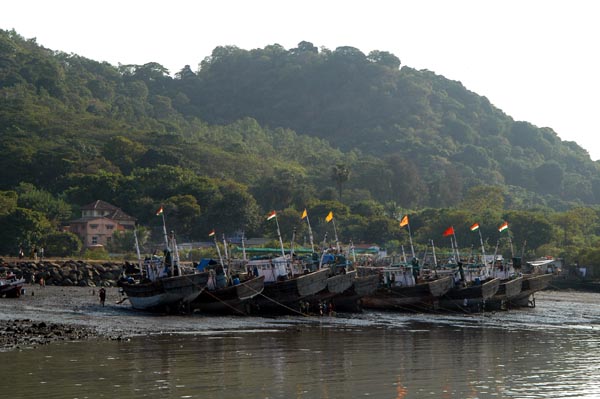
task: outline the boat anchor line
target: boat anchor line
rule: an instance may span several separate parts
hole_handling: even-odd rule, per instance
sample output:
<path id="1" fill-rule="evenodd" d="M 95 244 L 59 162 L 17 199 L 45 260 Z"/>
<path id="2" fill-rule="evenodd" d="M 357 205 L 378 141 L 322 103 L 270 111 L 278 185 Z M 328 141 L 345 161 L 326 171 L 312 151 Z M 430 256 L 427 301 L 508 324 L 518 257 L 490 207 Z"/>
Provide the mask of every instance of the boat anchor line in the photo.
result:
<path id="1" fill-rule="evenodd" d="M 309 315 L 304 313 L 303 313 L 295 309 L 289 307 L 284 304 L 279 302 L 274 299 L 267 296 L 263 293 L 256 290 L 251 287 L 246 287 L 251 290 L 252 290 L 259 295 L 272 302 L 286 309 L 305 317 Z"/>
<path id="2" fill-rule="evenodd" d="M 242 315 L 247 316 L 248 316 L 248 314 L 239 309 L 238 309 L 235 307 L 230 305 L 216 296 L 209 291 L 211 290 L 204 290 L 208 295 L 220 302 L 224 305 L 232 309 Z M 247 287 L 247 288 L 252 289 L 251 287 Z"/>

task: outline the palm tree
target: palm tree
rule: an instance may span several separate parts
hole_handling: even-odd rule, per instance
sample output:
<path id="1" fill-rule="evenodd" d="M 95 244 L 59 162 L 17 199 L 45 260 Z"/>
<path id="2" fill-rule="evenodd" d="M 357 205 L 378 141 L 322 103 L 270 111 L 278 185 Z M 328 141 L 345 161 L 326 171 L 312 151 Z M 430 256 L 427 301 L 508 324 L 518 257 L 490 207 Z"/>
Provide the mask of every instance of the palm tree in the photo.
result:
<path id="1" fill-rule="evenodd" d="M 342 202 L 342 189 L 343 183 L 347 182 L 349 179 L 350 172 L 349 168 L 345 165 L 341 163 L 339 163 L 332 168 L 332 178 L 335 182 L 338 190 L 339 197 L 339 201 Z"/>

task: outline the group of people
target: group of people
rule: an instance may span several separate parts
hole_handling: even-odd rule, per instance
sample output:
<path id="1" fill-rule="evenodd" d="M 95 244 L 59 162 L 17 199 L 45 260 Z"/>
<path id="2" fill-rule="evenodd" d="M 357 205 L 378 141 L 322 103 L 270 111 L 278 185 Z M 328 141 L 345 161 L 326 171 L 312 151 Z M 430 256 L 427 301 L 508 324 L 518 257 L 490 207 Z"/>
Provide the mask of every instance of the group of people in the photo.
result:
<path id="1" fill-rule="evenodd" d="M 300 301 L 300 309 L 301 313 L 305 314 L 309 314 L 312 310 L 316 310 L 316 313 L 322 316 L 327 315 L 331 317 L 335 315 L 334 305 L 332 301 L 319 301 L 316 306 L 316 309 L 311 309 L 311 304 L 307 301 Z"/>
<path id="2" fill-rule="evenodd" d="M 30 253 L 30 258 L 35 260 L 36 261 L 38 260 L 38 256 L 41 261 L 43 261 L 44 257 L 44 249 L 43 247 L 39 247 L 33 246 Z M 25 256 L 25 251 L 22 245 L 20 245 L 19 247 L 18 254 L 18 258 L 22 260 Z"/>

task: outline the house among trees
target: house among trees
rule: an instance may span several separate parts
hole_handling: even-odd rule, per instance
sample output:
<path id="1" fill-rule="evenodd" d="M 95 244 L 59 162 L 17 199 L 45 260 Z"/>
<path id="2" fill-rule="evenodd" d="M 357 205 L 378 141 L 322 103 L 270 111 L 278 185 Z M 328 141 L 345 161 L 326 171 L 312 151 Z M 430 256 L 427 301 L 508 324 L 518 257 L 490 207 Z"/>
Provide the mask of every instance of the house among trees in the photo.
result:
<path id="1" fill-rule="evenodd" d="M 69 221 L 65 229 L 79 236 L 82 241 L 85 248 L 105 246 L 111 242 L 114 231 L 134 230 L 136 218 L 125 213 L 119 208 L 101 200 L 98 200 L 94 202 L 81 207 L 81 218 Z"/>

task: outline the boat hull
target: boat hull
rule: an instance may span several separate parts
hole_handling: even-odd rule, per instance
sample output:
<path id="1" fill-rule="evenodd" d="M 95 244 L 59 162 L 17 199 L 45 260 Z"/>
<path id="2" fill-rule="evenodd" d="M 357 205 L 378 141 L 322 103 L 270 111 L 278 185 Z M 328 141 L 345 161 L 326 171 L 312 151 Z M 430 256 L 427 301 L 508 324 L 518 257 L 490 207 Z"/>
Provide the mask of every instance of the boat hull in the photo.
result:
<path id="1" fill-rule="evenodd" d="M 500 279 L 494 278 L 482 284 L 478 284 L 465 287 L 453 287 L 440 301 L 440 310 L 457 310 L 467 312 L 479 311 L 484 310 L 485 303 L 493 297 L 498 291 L 500 284 Z"/>
<path id="2" fill-rule="evenodd" d="M 414 286 L 402 287 L 398 287 L 380 288 L 372 294 L 366 296 L 362 299 L 363 307 L 371 309 L 392 310 L 426 311 L 436 309 L 439 305 L 439 299 L 451 289 L 453 285 L 452 277 L 448 276 L 440 279 L 419 283 Z"/>
<path id="3" fill-rule="evenodd" d="M 133 309 L 144 310 L 156 310 L 167 311 L 174 310 L 173 307 L 185 306 L 198 297 L 198 296 L 206 286 L 208 279 L 208 273 L 198 273 L 179 276 L 168 277 L 162 278 L 152 282 L 130 283 L 124 282 L 120 284 L 132 305 Z"/>
<path id="4" fill-rule="evenodd" d="M 542 274 L 540 275 L 529 275 L 523 277 L 522 290 L 518 295 L 509 301 L 509 306 L 518 307 L 535 307 L 535 300 L 534 296 L 535 292 L 540 291 L 548 287 L 552 280 L 553 276 L 552 274 Z"/>
<path id="5" fill-rule="evenodd" d="M 24 279 L 20 279 L 8 280 L 2 279 L 0 282 L 0 298 L 4 297 L 9 298 L 16 298 L 20 297 L 25 281 Z"/>
<path id="6" fill-rule="evenodd" d="M 193 301 L 191 305 L 192 309 L 202 312 L 224 314 L 230 314 L 247 315 L 251 313 L 252 309 L 249 301 L 253 298 L 262 293 L 264 289 L 264 276 L 260 276 L 240 283 L 240 284 L 219 289 L 213 291 L 206 289 Z"/>
<path id="7" fill-rule="evenodd" d="M 500 282 L 499 288 L 497 292 L 490 300 L 486 301 L 486 309 L 492 310 L 507 309 L 508 305 L 511 300 L 517 298 L 521 294 L 522 290 L 522 286 L 523 278 L 519 277 L 514 279 L 503 281 Z"/>
<path id="8" fill-rule="evenodd" d="M 317 271 L 299 276 L 291 279 L 272 283 L 265 283 L 263 292 L 252 300 L 253 311 L 261 313 L 285 313 L 298 312 L 300 309 L 300 301 L 308 298 L 326 289 L 329 269 L 322 269 Z"/>
<path id="9" fill-rule="evenodd" d="M 367 276 L 356 276 L 351 287 L 342 293 L 333 297 L 332 300 L 336 311 L 349 312 L 359 312 L 363 310 L 363 299 L 365 296 L 372 295 L 377 289 L 379 285 L 379 275 L 369 275 Z"/>

